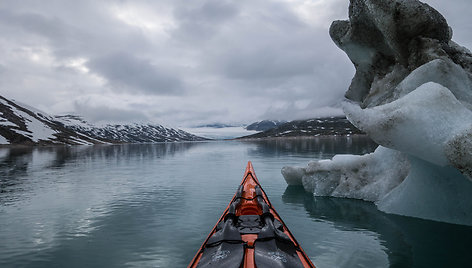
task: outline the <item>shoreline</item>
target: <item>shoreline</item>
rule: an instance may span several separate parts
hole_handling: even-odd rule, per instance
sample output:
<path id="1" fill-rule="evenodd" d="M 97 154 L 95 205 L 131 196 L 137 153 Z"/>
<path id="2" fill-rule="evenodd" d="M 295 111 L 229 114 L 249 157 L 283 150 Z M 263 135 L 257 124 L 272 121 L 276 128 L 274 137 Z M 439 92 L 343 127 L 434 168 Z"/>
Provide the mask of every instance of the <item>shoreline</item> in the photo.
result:
<path id="1" fill-rule="evenodd" d="M 121 143 L 99 144 L 92 144 L 88 145 L 78 144 L 0 144 L 0 149 L 5 148 L 36 148 L 59 147 L 93 146 L 128 145 L 141 145 L 164 144 L 189 143 L 213 142 L 228 141 L 254 141 L 277 140 L 286 140 L 309 139 L 316 139 L 339 138 L 366 138 L 371 139 L 365 134 L 353 134 L 351 135 L 323 135 L 315 136 L 311 135 L 301 136 L 293 136 L 271 137 L 249 138 L 243 138 L 221 139 L 214 139 L 202 141 L 185 141 L 165 142 L 143 143 Z"/>
<path id="2" fill-rule="evenodd" d="M 315 136 L 311 135 L 295 136 L 287 136 L 271 137 L 267 137 L 247 138 L 239 138 L 229 139 L 227 140 L 248 141 L 267 140 L 288 139 L 307 139 L 328 138 L 358 138 L 362 137 L 363 138 L 371 138 L 366 134 L 350 134 L 346 135 L 321 135 Z"/>
<path id="3" fill-rule="evenodd" d="M 221 139 L 212 139 L 201 141 L 184 141 L 162 142 L 136 143 L 113 143 L 105 144 L 107 143 L 87 144 L 0 144 L 0 149 L 5 148 L 44 148 L 51 147 L 92 146 L 99 146 L 122 145 L 141 145 L 164 144 L 191 143 L 211 142 L 232 141 L 256 141 L 279 140 L 295 140 L 318 139 L 348 138 L 366 138 L 372 140 L 367 134 L 353 134 L 349 135 L 326 135 L 312 136 L 314 135 L 306 136 L 294 136 L 272 137 L 250 138 L 243 138 Z"/>

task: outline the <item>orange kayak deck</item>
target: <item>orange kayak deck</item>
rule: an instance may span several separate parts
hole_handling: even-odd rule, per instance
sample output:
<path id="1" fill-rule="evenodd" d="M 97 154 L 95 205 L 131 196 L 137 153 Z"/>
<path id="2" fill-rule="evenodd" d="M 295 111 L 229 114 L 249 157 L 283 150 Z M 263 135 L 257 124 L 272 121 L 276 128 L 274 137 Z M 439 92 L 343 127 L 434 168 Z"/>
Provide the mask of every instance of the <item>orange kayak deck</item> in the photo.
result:
<path id="1" fill-rule="evenodd" d="M 248 268 L 257 267 L 261 268 L 294 267 L 315 267 L 273 207 L 261 186 L 256 176 L 251 162 L 248 162 L 242 181 L 235 195 L 187 268 L 201 267 Z"/>

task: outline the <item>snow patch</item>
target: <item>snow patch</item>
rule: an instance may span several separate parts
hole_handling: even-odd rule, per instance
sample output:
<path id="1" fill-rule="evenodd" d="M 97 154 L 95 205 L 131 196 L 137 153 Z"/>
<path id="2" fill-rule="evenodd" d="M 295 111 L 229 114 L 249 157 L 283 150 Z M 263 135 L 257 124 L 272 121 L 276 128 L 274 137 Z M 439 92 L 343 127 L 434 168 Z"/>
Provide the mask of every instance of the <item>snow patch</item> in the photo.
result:
<path id="1" fill-rule="evenodd" d="M 0 135 L 0 144 L 10 144 L 10 142 L 4 137 Z"/>
<path id="2" fill-rule="evenodd" d="M 13 107 L 12 109 L 19 117 L 23 118 L 28 130 L 30 133 L 23 131 L 12 129 L 14 131 L 20 134 L 29 136 L 33 142 L 37 142 L 41 140 L 51 140 L 57 138 L 53 135 L 58 133 L 46 125 L 42 122 L 38 120 L 30 115 Z"/>
<path id="3" fill-rule="evenodd" d="M 16 100 L 10 100 L 13 102 L 17 105 L 28 110 L 32 112 L 38 116 L 45 119 L 50 120 L 54 120 L 54 117 L 51 116 L 46 113 L 45 112 L 38 109 L 29 105 Z"/>
<path id="4" fill-rule="evenodd" d="M 12 122 L 6 120 L 2 118 L 0 118 L 0 125 L 3 126 L 18 126 Z"/>

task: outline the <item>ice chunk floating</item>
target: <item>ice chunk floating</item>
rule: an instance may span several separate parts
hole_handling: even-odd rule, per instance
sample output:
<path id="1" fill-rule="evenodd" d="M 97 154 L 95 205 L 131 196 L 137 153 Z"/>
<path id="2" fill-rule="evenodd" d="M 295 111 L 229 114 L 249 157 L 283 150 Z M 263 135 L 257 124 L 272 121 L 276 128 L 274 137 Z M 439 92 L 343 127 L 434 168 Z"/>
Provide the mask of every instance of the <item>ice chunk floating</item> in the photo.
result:
<path id="1" fill-rule="evenodd" d="M 305 168 L 285 167 L 282 172 L 288 184 L 302 184 L 306 190 L 316 195 L 354 198 L 374 201 L 380 210 L 390 213 L 458 224 L 472 225 L 472 53 L 452 41 L 452 30 L 443 16 L 430 6 L 419 1 L 381 0 L 351 0 L 349 11 L 349 21 L 334 21 L 330 29 L 330 35 L 337 46 L 344 50 L 355 66 L 357 71 L 348 90 L 343 107 L 347 118 L 357 127 L 364 131 L 381 146 L 372 154 L 361 156 L 336 156 L 331 160 L 312 162 Z"/>
<path id="2" fill-rule="evenodd" d="M 281 172 L 289 185 L 303 185 L 306 190 L 312 192 L 317 196 L 325 196 L 344 197 L 360 199 L 368 201 L 377 201 L 389 192 L 403 181 L 407 175 L 409 170 L 409 163 L 405 155 L 397 151 L 380 146 L 374 153 L 361 156 L 357 155 L 337 155 L 331 160 L 314 161 L 309 163 L 306 168 L 300 167 L 284 167 Z"/>

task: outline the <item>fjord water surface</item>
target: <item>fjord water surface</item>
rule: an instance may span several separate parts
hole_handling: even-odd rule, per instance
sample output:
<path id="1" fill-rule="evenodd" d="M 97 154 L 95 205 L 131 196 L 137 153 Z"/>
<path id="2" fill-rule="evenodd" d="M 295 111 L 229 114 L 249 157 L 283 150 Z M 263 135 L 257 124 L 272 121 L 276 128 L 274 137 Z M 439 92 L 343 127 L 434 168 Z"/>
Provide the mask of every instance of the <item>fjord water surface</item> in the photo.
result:
<path id="1" fill-rule="evenodd" d="M 238 141 L 134 145 L 21 148 L 0 148 L 0 267 L 186 267 L 232 197 L 241 180 L 247 161 L 252 161 L 257 175 L 274 206 L 317 267 L 466 267 L 472 260 L 471 254 L 472 228 L 384 214 L 376 209 L 375 204 L 355 200 L 314 197 L 298 187 L 288 187 L 279 171 L 286 165 L 305 165 L 309 160 L 329 158 L 338 153 L 360 154 L 372 151 L 376 146 L 367 140 L 357 137 L 328 139 L 294 139 L 246 142 Z"/>

